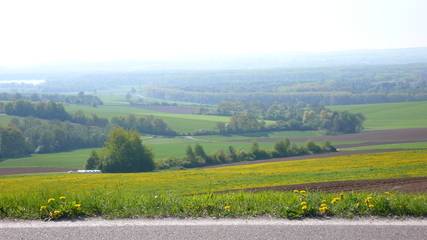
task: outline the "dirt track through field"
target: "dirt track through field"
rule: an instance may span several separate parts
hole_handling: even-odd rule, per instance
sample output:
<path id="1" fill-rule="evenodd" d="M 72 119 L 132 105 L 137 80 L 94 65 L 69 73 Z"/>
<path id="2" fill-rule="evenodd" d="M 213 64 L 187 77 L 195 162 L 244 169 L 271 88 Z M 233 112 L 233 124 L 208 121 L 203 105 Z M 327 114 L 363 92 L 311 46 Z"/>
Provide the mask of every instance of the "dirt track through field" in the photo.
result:
<path id="1" fill-rule="evenodd" d="M 374 191 L 383 192 L 388 191 L 392 192 L 396 191 L 400 192 L 417 193 L 427 193 L 427 177 L 416 177 L 412 178 L 396 178 L 390 179 L 368 180 L 343 181 L 325 182 L 317 183 L 297 184 L 293 185 L 277 186 L 253 188 L 242 189 L 240 190 L 253 192 L 262 191 L 291 191 L 296 189 L 299 190 L 303 189 L 311 191 L 333 192 L 352 191 Z M 230 192 L 229 190 L 224 192 Z"/>

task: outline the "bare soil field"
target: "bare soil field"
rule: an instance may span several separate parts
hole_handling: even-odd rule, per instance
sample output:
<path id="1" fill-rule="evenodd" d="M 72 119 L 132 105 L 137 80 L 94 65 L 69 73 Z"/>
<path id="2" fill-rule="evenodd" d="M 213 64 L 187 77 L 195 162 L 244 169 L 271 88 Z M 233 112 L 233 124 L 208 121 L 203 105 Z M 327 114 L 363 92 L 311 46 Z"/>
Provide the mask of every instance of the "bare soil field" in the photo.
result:
<path id="1" fill-rule="evenodd" d="M 24 167 L 20 168 L 0 168 L 0 175 L 9 175 L 18 174 L 37 173 L 58 172 L 65 172 L 72 169 L 54 168 L 29 167 L 27 168 Z"/>
<path id="2" fill-rule="evenodd" d="M 310 140 L 315 141 L 332 141 L 337 142 L 354 141 L 363 142 L 356 144 L 346 144 L 338 145 L 338 147 L 351 147 L 373 145 L 385 144 L 398 143 L 403 143 L 416 142 L 427 141 L 427 128 L 416 128 L 414 129 L 403 129 L 383 130 L 369 131 L 353 134 L 332 135 L 328 136 L 320 136 L 305 138 L 296 138 L 290 139 L 296 141 L 306 141 Z"/>
<path id="3" fill-rule="evenodd" d="M 272 191 L 291 191 L 297 189 L 304 189 L 310 191 L 335 192 L 350 191 L 375 191 L 382 192 L 389 191 L 393 192 L 396 191 L 400 192 L 417 193 L 427 193 L 427 177 L 415 177 L 413 178 L 383 179 L 375 180 L 366 180 L 346 181 L 324 182 L 318 183 L 298 184 L 294 185 L 278 186 L 255 188 L 242 189 L 242 190 L 251 192 L 271 190 Z"/>

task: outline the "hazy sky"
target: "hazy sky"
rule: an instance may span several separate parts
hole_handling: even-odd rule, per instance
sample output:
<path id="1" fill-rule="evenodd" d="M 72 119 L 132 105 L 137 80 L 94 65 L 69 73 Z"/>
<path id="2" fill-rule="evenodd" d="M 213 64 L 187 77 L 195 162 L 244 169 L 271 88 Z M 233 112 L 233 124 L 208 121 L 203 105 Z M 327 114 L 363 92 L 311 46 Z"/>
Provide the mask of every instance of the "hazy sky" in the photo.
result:
<path id="1" fill-rule="evenodd" d="M 127 59 L 155 60 L 162 59 L 173 59 L 217 55 L 236 55 L 244 53 L 265 53 L 295 51 L 323 51 L 357 49 L 374 49 L 427 46 L 427 0 L 282 0 L 276 1 L 262 0 L 258 1 L 242 0 L 215 0 L 211 1 L 199 0 L 190 1 L 184 0 L 165 1 L 161 0 L 142 1 L 74 0 L 31 0 L 27 1 L 15 0 L 0 0 L 0 65 L 39 64 L 69 61 L 103 61 Z"/>

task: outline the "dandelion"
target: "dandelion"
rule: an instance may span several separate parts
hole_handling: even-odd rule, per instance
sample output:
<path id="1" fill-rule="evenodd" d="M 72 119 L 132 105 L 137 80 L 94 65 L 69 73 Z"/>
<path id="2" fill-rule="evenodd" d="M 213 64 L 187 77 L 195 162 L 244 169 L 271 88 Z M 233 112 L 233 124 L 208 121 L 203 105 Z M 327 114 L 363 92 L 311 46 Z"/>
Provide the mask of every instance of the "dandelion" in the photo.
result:
<path id="1" fill-rule="evenodd" d="M 375 207 L 374 206 L 373 204 L 369 204 L 368 207 L 369 208 L 371 209 Z"/>
<path id="2" fill-rule="evenodd" d="M 232 206 L 227 205 L 225 206 L 224 207 L 225 212 L 226 211 L 230 211 L 231 207 Z"/>
<path id="3" fill-rule="evenodd" d="M 53 198 L 49 198 L 48 200 L 48 204 L 52 203 L 56 200 Z"/>
<path id="4" fill-rule="evenodd" d="M 321 207 L 320 206 L 319 211 L 321 214 L 325 214 L 328 210 L 328 208 L 326 207 Z"/>
<path id="5" fill-rule="evenodd" d="M 299 193 L 299 191 L 297 190 L 293 190 L 293 193 Z"/>
<path id="6" fill-rule="evenodd" d="M 78 209 L 77 210 L 81 208 L 81 204 L 74 204 L 74 208 Z"/>
<path id="7" fill-rule="evenodd" d="M 57 210 L 53 211 L 52 215 L 51 213 L 52 218 L 56 219 L 60 217 L 61 215 L 61 211 Z"/>
<path id="8" fill-rule="evenodd" d="M 299 193 L 303 195 L 307 193 L 306 192 L 305 190 L 300 190 Z"/>
<path id="9" fill-rule="evenodd" d="M 328 211 L 328 207 L 326 203 L 322 203 L 319 208 L 319 212 L 322 214 L 324 214 Z"/>
<path id="10" fill-rule="evenodd" d="M 331 204 L 335 204 L 341 200 L 341 198 L 336 197 L 332 199 Z"/>
<path id="11" fill-rule="evenodd" d="M 47 208 L 47 206 L 44 206 L 44 205 L 40 207 L 40 211 L 45 211 Z"/>
<path id="12" fill-rule="evenodd" d="M 66 197 L 65 196 L 61 196 L 58 198 L 62 201 L 65 201 L 66 199 Z"/>
<path id="13" fill-rule="evenodd" d="M 309 208 L 308 207 L 307 205 L 303 205 L 302 207 L 301 205 L 301 210 L 305 211 Z"/>
<path id="14" fill-rule="evenodd" d="M 365 200 L 365 204 L 369 207 L 370 204 L 371 206 L 373 202 L 373 198 L 370 196 L 368 196 Z"/>

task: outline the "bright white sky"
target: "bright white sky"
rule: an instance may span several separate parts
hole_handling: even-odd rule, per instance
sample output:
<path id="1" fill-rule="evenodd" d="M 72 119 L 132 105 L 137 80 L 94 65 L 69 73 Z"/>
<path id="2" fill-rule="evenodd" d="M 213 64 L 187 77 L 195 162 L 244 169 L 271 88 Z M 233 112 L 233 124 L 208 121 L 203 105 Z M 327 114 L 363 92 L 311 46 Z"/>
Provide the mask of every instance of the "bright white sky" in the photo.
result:
<path id="1" fill-rule="evenodd" d="M 376 49 L 427 46 L 427 0 L 281 0 L 277 1 L 263 0 L 256 1 L 246 0 L 171 0 L 132 1 L 124 0 L 111 1 L 105 0 L 27 0 L 0 0 L 0 65 L 38 64 L 73 61 L 141 60 L 177 59 L 216 55 L 231 55 L 296 51 L 327 51 L 357 49 Z"/>

